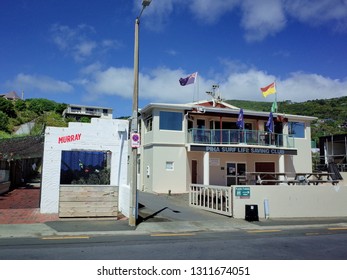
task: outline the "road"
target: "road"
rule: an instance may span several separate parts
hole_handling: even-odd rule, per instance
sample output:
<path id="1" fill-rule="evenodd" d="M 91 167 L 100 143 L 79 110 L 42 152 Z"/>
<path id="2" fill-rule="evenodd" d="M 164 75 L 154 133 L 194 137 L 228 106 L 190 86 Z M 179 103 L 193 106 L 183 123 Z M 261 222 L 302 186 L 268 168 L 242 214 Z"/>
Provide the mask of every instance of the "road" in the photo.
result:
<path id="1" fill-rule="evenodd" d="M 0 260 L 7 260 L 309 260 L 347 260 L 347 228 L 332 228 L 323 227 L 319 228 L 276 230 L 272 229 L 258 230 L 243 230 L 228 232 L 206 232 L 171 234 L 135 235 L 100 236 L 57 236 L 42 238 L 22 238 L 0 239 Z"/>

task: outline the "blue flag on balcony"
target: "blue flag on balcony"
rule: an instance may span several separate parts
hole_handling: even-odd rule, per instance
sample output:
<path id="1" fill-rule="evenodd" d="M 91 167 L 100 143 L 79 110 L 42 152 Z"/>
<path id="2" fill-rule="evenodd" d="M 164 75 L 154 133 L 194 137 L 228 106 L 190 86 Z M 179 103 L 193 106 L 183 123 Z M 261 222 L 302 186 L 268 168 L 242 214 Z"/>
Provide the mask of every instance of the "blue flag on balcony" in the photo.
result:
<path id="1" fill-rule="evenodd" d="M 272 133 L 274 130 L 273 118 L 273 114 L 274 113 L 270 112 L 269 118 L 266 124 L 266 126 L 268 130 L 268 131 Z"/>
<path id="2" fill-rule="evenodd" d="M 239 129 L 244 129 L 244 120 L 243 109 L 240 109 L 239 115 L 236 123 Z"/>

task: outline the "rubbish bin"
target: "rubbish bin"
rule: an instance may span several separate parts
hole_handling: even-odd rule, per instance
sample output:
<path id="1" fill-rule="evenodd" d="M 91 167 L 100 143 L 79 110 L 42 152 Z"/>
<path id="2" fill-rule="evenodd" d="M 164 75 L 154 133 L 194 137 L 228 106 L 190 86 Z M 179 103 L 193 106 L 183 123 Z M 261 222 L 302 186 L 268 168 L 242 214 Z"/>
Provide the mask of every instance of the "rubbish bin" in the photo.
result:
<path id="1" fill-rule="evenodd" d="M 252 222 L 255 221 L 259 221 L 258 210 L 258 205 L 245 205 L 245 220 L 248 221 Z"/>

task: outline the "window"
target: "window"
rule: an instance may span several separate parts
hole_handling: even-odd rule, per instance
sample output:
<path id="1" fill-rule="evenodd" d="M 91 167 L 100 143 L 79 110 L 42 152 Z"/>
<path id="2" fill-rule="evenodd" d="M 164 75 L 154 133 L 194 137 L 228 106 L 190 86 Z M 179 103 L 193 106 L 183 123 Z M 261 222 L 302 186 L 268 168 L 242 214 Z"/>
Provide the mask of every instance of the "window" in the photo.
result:
<path id="1" fill-rule="evenodd" d="M 80 113 L 81 111 L 81 107 L 71 107 L 71 112 L 73 112 Z"/>
<path id="2" fill-rule="evenodd" d="M 145 121 L 145 125 L 146 129 L 147 132 L 152 131 L 153 127 L 152 128 L 153 124 L 153 117 L 152 116 L 148 117 Z"/>
<path id="3" fill-rule="evenodd" d="M 178 131 L 182 131 L 182 128 L 183 114 L 179 112 L 172 112 L 164 111 L 160 111 L 160 121 L 159 126 L 160 130 L 167 130 Z"/>
<path id="4" fill-rule="evenodd" d="M 165 169 L 168 171 L 173 171 L 174 169 L 174 162 L 172 161 L 167 161 L 165 165 Z"/>
<path id="5" fill-rule="evenodd" d="M 91 108 L 86 108 L 86 113 L 89 114 L 95 114 L 97 111 L 97 109 Z"/>
<path id="6" fill-rule="evenodd" d="M 62 151 L 60 184 L 92 185 L 110 185 L 110 172 L 111 152 L 107 151 L 84 151 Z"/>
<path id="7" fill-rule="evenodd" d="M 296 138 L 305 138 L 305 123 L 297 122 L 289 122 L 288 125 L 288 134 Z"/>

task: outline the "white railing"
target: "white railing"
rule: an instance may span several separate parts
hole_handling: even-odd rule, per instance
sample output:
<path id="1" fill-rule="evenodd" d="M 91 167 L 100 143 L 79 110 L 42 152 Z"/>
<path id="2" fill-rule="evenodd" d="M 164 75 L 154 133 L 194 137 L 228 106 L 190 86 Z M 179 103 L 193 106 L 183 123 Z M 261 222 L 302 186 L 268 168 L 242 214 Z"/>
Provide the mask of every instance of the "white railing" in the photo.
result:
<path id="1" fill-rule="evenodd" d="M 189 205 L 193 207 L 198 208 L 217 213 L 229 216 L 233 216 L 232 209 L 232 197 L 233 191 L 232 187 L 218 186 L 205 185 L 195 184 L 190 184 L 189 201 Z"/>

